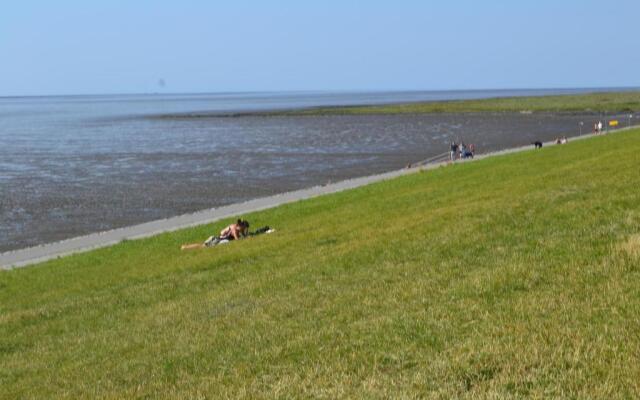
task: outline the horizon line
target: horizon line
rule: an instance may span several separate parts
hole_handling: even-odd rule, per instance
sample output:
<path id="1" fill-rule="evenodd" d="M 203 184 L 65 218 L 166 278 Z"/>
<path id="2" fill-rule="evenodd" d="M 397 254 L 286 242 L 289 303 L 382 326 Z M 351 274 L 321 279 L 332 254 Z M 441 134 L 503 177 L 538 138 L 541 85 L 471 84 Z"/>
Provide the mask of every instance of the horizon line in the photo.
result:
<path id="1" fill-rule="evenodd" d="M 282 93 L 302 94 L 307 93 L 379 93 L 417 93 L 430 92 L 434 93 L 453 92 L 514 91 L 524 90 L 535 91 L 566 90 L 566 91 L 577 90 L 588 90 L 601 91 L 616 90 L 629 91 L 640 90 L 640 86 L 568 86 L 564 87 L 511 87 L 481 88 L 434 89 L 326 89 L 302 89 L 280 90 L 247 90 L 231 91 L 227 90 L 219 91 L 196 91 L 192 92 L 186 91 L 164 92 L 165 91 L 142 92 L 69 93 L 67 94 L 35 94 L 19 95 L 15 94 L 5 95 L 0 95 L 0 99 L 25 98 L 79 97 L 123 96 L 139 96 L 174 95 L 178 96 L 191 95 L 236 95 L 259 94 Z"/>

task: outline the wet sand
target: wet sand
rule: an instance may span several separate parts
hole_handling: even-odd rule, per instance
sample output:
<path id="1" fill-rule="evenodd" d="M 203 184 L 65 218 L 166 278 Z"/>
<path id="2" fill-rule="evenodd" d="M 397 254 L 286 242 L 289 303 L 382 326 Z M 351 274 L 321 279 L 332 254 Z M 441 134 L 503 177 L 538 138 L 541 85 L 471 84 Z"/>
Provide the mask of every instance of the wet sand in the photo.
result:
<path id="1" fill-rule="evenodd" d="M 227 118 L 138 119 L 138 135 L 109 136 L 96 142 L 95 138 L 53 151 L 34 150 L 15 151 L 2 157 L 7 164 L 27 166 L 25 170 L 11 170 L 2 176 L 0 252 L 18 249 L 165 218 L 342 180 L 396 170 L 406 165 L 447 151 L 450 140 L 474 143 L 479 154 L 524 145 L 537 140 L 547 141 L 564 134 L 571 136 L 578 134 L 578 122 L 584 121 L 583 131 L 587 133 L 598 118 L 594 115 L 562 114 L 439 114 L 435 115 L 398 115 L 271 117 L 251 116 Z M 103 125 L 126 122 L 102 121 Z"/>

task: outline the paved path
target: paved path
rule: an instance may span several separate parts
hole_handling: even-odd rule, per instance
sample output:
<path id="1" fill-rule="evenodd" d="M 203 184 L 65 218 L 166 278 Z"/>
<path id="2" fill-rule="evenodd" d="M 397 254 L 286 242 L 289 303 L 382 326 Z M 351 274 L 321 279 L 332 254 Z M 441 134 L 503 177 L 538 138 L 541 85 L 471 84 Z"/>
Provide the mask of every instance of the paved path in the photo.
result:
<path id="1" fill-rule="evenodd" d="M 413 167 L 381 174 L 347 180 L 336 183 L 299 190 L 252 200 L 242 203 L 225 206 L 170 218 L 78 237 L 58 242 L 8 252 L 0 253 L 0 269 L 10 269 L 29 265 L 71 254 L 108 246 L 118 243 L 124 240 L 138 239 L 176 230 L 217 221 L 226 218 L 275 207 L 279 205 L 346 190 L 416 172 L 420 170 L 433 169 L 447 164 L 447 161 L 426 164 L 416 163 Z M 505 154 L 519 152 L 532 149 L 532 145 L 519 147 L 475 156 L 475 160 Z M 584 139 L 594 135 L 590 134 L 571 138 L 571 140 Z M 628 130 L 627 127 L 616 131 Z M 544 144 L 551 145 L 553 141 Z M 474 160 L 463 160 L 467 162 Z"/>

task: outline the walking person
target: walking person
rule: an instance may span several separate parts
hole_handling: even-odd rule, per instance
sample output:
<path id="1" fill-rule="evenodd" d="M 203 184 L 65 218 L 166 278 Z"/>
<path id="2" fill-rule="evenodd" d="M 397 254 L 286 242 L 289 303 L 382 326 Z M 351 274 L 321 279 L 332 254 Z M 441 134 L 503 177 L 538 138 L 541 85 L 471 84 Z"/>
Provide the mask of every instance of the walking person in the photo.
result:
<path id="1" fill-rule="evenodd" d="M 456 143 L 452 141 L 450 147 L 450 161 L 453 162 L 455 161 L 458 148 L 457 144 Z"/>

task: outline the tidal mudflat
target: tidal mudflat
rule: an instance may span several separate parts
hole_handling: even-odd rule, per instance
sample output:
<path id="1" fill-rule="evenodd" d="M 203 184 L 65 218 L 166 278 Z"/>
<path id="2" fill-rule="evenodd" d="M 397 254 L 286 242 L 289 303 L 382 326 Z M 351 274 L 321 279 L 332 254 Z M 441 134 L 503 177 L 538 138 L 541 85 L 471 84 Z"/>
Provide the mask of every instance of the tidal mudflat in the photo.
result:
<path id="1" fill-rule="evenodd" d="M 308 116 L 262 116 L 159 119 L 143 117 L 95 120 L 78 134 L 43 137 L 36 143 L 20 137 L 1 149 L 0 176 L 0 251 L 16 249 L 242 201 L 263 196 L 349 178 L 389 171 L 446 152 L 451 139 L 475 144 L 477 152 L 486 152 L 553 138 L 559 135 L 578 135 L 580 122 L 584 122 L 583 131 L 587 132 L 599 116 L 588 114 L 556 114 L 487 113 L 480 114 L 352 115 Z M 60 132 L 66 132 L 65 126 L 60 126 Z"/>

